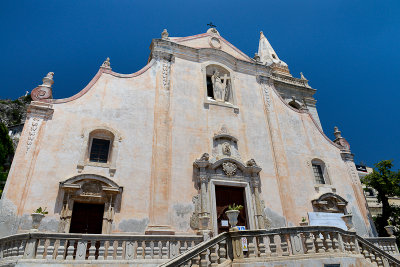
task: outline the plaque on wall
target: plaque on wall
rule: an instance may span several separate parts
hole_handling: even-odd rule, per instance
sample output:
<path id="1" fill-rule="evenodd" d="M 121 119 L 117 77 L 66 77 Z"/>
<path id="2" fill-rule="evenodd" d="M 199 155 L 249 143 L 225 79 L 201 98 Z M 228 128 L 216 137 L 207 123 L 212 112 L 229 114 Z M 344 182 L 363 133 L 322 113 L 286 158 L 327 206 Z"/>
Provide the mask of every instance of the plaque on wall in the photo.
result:
<path id="1" fill-rule="evenodd" d="M 345 214 L 341 213 L 336 213 L 316 212 L 308 212 L 309 221 L 309 225 L 312 226 L 332 226 L 340 228 L 347 231 L 347 228 L 345 223 L 341 217 Z"/>

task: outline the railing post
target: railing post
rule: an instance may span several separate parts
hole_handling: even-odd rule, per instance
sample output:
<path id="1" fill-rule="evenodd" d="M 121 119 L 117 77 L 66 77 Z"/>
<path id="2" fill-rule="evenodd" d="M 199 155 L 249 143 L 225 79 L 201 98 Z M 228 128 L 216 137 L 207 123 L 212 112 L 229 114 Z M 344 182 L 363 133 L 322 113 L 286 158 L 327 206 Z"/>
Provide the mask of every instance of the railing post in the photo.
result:
<path id="1" fill-rule="evenodd" d="M 241 237 L 238 235 L 234 236 L 232 236 L 232 243 L 233 253 L 234 259 L 243 259 L 244 257 L 241 241 Z M 236 228 L 231 228 L 230 227 L 229 232 L 232 233 L 238 232 L 238 229 Z"/>
<path id="2" fill-rule="evenodd" d="M 78 260 L 85 260 L 86 256 L 87 240 L 81 240 L 83 239 L 79 240 L 77 246 L 76 255 L 75 259 Z"/>
<path id="3" fill-rule="evenodd" d="M 36 239 L 29 237 L 29 238 L 26 244 L 23 258 L 26 259 L 31 259 L 35 258 L 35 254 L 36 244 L 37 239 Z"/>

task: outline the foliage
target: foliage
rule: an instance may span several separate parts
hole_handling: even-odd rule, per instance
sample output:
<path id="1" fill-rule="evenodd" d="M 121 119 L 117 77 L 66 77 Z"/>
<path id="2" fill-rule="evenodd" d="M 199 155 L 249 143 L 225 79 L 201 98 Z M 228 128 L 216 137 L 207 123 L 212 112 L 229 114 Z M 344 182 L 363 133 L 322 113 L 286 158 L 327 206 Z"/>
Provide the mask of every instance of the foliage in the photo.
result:
<path id="1" fill-rule="evenodd" d="M 400 244 L 400 207 L 394 205 L 390 205 L 389 201 L 389 197 L 400 196 L 400 171 L 392 171 L 393 165 L 391 160 L 383 160 L 374 165 L 375 167 L 372 173 L 369 174 L 360 180 L 368 187 L 374 188 L 377 192 L 377 198 L 379 203 L 382 203 L 382 214 L 374 218 L 375 223 L 379 236 L 387 236 L 387 233 L 384 227 L 390 224 L 395 226 L 395 234 L 397 238 L 397 243 Z"/>
<path id="2" fill-rule="evenodd" d="M 304 217 L 302 217 L 302 221 L 300 222 L 306 222 L 306 218 Z"/>
<path id="3" fill-rule="evenodd" d="M 45 215 L 48 214 L 48 211 L 46 211 L 47 207 L 46 206 L 43 210 L 42 207 L 40 207 L 38 208 L 34 211 L 33 212 L 33 213 L 37 213 Z"/>
<path id="4" fill-rule="evenodd" d="M 236 205 L 234 202 L 233 204 L 228 206 L 228 210 L 237 210 L 239 211 L 244 208 L 243 207 L 242 205 Z"/>
<path id="5" fill-rule="evenodd" d="M 14 150 L 12 141 L 9 135 L 8 134 L 8 130 L 6 126 L 1 122 L 0 123 L 0 167 L 4 167 L 2 168 L 6 169 L 6 165 L 11 156 L 14 154 Z"/>

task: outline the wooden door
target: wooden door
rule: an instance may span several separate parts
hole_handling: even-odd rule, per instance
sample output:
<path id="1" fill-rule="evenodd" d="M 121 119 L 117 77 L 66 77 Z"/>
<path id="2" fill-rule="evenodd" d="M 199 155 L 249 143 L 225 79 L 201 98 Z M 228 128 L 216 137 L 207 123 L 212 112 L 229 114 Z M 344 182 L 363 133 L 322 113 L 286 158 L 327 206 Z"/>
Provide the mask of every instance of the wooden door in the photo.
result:
<path id="1" fill-rule="evenodd" d="M 75 202 L 73 206 L 73 210 L 71 220 L 70 233 L 81 233 L 98 234 L 102 234 L 102 227 L 104 208 L 104 204 L 77 203 Z"/>
<path id="2" fill-rule="evenodd" d="M 245 200 L 245 193 L 243 187 L 235 187 L 223 186 L 215 185 L 216 202 L 217 216 L 218 229 L 218 233 L 225 232 L 229 230 L 229 226 L 225 226 L 228 219 L 225 213 L 228 209 L 228 206 L 234 204 L 243 206 L 243 208 L 240 212 L 238 219 L 238 226 L 245 226 L 248 230 L 247 216 Z"/>

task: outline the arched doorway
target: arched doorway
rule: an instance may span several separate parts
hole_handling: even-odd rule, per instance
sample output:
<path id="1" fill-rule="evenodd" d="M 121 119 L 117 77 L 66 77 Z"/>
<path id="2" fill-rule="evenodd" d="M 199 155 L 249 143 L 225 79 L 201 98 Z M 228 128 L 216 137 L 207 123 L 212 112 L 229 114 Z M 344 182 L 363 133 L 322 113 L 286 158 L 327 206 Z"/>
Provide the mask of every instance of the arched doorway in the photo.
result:
<path id="1" fill-rule="evenodd" d="M 111 180 L 102 176 L 91 174 L 83 174 L 68 179 L 60 183 L 60 189 L 63 194 L 63 204 L 60 217 L 59 232 L 81 233 L 102 234 L 107 234 L 111 233 L 113 219 L 115 211 L 119 209 L 120 201 L 123 188 L 119 186 Z"/>

